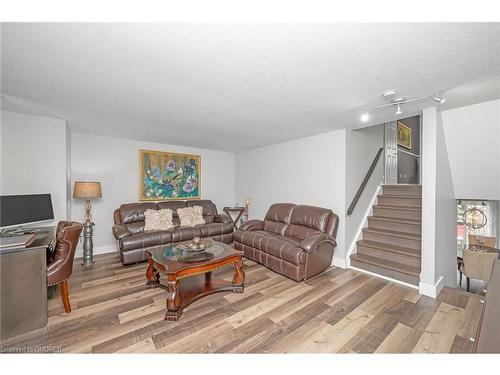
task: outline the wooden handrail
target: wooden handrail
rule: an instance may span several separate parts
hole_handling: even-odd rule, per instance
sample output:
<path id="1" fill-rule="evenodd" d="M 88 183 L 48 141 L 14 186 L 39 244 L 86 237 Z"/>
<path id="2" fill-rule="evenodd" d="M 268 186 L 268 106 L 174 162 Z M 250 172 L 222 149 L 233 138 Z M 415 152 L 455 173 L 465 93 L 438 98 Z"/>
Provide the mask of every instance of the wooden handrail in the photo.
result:
<path id="1" fill-rule="evenodd" d="M 370 166 L 362 182 L 347 211 L 347 215 L 350 216 L 354 210 L 354 209 L 364 190 L 377 164 L 383 151 L 383 148 L 380 148 L 377 153 Z"/>

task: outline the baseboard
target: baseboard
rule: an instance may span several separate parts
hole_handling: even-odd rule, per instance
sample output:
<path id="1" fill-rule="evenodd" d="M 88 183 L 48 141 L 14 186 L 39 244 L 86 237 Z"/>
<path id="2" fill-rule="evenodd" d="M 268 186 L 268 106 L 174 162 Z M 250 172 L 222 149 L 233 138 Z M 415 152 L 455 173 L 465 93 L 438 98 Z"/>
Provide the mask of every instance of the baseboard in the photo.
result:
<path id="1" fill-rule="evenodd" d="M 105 245 L 107 246 L 102 246 L 94 247 L 93 250 L 93 255 L 97 255 L 111 253 L 117 253 L 117 250 L 116 245 Z M 83 250 L 80 245 L 74 258 L 78 259 L 83 257 Z"/>
<path id="2" fill-rule="evenodd" d="M 101 254 L 109 253 L 113 252 L 117 252 L 116 245 L 106 245 L 108 246 L 104 246 L 94 247 L 93 251 L 94 255 Z"/>
<path id="3" fill-rule="evenodd" d="M 348 269 L 353 269 L 360 272 L 388 281 L 408 287 L 414 289 L 419 289 L 419 287 L 415 285 L 408 283 L 395 279 L 382 275 L 375 273 L 356 267 L 349 265 Z"/>
<path id="4" fill-rule="evenodd" d="M 442 275 L 434 285 L 428 283 L 420 282 L 419 285 L 419 293 L 426 296 L 433 298 L 436 298 L 444 287 L 444 278 Z"/>

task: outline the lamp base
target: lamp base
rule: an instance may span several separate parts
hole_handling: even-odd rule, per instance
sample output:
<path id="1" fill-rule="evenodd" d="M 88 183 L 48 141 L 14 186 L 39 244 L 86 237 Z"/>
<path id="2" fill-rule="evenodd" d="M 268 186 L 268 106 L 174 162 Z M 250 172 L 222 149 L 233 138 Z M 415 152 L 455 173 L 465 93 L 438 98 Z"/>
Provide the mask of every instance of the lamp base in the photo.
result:
<path id="1" fill-rule="evenodd" d="M 92 265 L 95 262 L 93 258 L 93 242 L 92 240 L 94 223 L 87 220 L 84 224 L 83 235 L 84 239 L 83 244 L 83 255 L 82 266 Z"/>

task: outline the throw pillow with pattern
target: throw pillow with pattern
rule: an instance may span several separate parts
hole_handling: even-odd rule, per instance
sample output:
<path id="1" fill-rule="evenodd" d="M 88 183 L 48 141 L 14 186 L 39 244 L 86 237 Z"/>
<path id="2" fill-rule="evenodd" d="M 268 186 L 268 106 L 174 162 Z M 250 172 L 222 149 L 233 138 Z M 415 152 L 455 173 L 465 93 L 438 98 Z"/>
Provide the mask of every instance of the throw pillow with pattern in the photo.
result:
<path id="1" fill-rule="evenodd" d="M 189 226 L 193 227 L 201 224 L 205 224 L 205 220 L 203 218 L 203 208 L 200 206 L 192 206 L 194 207 L 189 207 L 177 209 L 177 213 L 179 217 L 181 227 L 182 226 Z"/>
<path id="2" fill-rule="evenodd" d="M 144 231 L 151 230 L 166 230 L 170 229 L 174 227 L 172 220 L 173 213 L 171 209 L 163 209 L 159 210 L 147 209 L 144 214 L 145 216 L 145 224 Z"/>

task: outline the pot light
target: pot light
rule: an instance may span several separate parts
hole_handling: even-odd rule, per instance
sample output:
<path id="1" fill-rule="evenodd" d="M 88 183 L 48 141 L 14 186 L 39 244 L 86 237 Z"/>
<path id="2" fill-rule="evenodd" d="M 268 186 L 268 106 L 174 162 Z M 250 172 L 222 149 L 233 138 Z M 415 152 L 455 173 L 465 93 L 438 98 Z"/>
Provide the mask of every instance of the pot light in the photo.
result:
<path id="1" fill-rule="evenodd" d="M 368 122 L 369 118 L 370 118 L 368 113 L 366 112 L 367 113 L 363 113 L 361 116 L 361 121 L 364 122 Z"/>
<path id="2" fill-rule="evenodd" d="M 395 114 L 398 115 L 402 114 L 402 111 L 399 103 L 398 102 L 397 107 Z"/>

